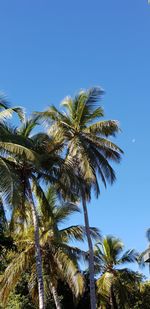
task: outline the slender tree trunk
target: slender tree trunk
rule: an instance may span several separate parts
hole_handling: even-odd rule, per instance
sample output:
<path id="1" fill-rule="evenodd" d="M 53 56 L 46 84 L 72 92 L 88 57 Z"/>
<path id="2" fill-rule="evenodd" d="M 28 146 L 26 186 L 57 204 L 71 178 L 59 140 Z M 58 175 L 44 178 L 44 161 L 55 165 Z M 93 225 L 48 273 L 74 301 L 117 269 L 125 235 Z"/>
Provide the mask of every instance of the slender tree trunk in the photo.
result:
<path id="1" fill-rule="evenodd" d="M 62 308 L 59 298 L 57 291 L 57 290 L 53 284 L 51 283 L 50 282 L 50 287 L 53 297 L 55 304 L 57 309 L 62 309 Z"/>
<path id="2" fill-rule="evenodd" d="M 39 229 L 38 218 L 36 209 L 32 194 L 30 183 L 28 181 L 28 191 L 29 201 L 31 206 L 33 222 L 34 226 L 35 247 L 36 266 L 37 275 L 38 285 L 39 304 L 39 309 L 45 309 L 44 298 L 44 286 L 43 282 L 42 265 L 42 260 L 40 247 L 39 236 Z"/>
<path id="3" fill-rule="evenodd" d="M 89 252 L 89 266 L 90 284 L 90 297 L 91 309 L 96 309 L 96 295 L 95 288 L 94 271 L 94 255 L 92 242 L 90 232 L 89 222 L 87 208 L 86 204 L 86 200 L 84 194 L 82 196 L 82 204 L 84 213 L 84 217 L 86 233 L 87 238 L 88 242 Z"/>
<path id="4" fill-rule="evenodd" d="M 113 289 L 113 287 L 111 287 L 110 296 L 110 301 L 111 309 L 118 309 L 118 308 L 115 297 Z"/>

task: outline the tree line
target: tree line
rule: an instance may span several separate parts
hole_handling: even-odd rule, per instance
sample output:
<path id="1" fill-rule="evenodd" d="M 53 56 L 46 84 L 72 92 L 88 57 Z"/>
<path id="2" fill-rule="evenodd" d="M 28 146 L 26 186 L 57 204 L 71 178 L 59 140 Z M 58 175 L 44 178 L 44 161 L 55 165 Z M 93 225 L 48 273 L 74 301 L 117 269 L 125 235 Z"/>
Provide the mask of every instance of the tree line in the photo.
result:
<path id="1" fill-rule="evenodd" d="M 80 91 L 74 98 L 66 97 L 61 104 L 61 110 L 51 105 L 46 111 L 34 112 L 28 119 L 23 108 L 9 106 L 5 98 L 0 98 L 0 234 L 1 238 L 0 243 L 1 256 L 0 269 L 0 297 L 3 308 L 71 308 L 120 308 L 149 308 L 142 307 L 143 295 L 148 298 L 149 283 L 143 283 L 143 276 L 123 266 L 123 264 L 137 262 L 139 258 L 135 250 L 123 251 L 123 243 L 118 239 L 112 236 L 103 237 L 98 229 L 90 226 L 87 208 L 87 203 L 91 202 L 92 191 L 99 198 L 101 183 L 106 187 L 108 183 L 112 185 L 116 178 L 111 162 L 119 163 L 123 150 L 110 139 L 118 134 L 120 130 L 118 120 L 103 120 L 104 111 L 100 104 L 104 91 L 99 87 Z M 71 215 L 81 211 L 82 206 L 84 221 L 84 226 L 78 225 L 70 226 L 66 224 Z M 84 251 L 79 243 L 85 241 L 88 245 L 88 251 Z M 84 272 L 81 268 L 83 261 L 89 266 Z M 15 113 L 19 119 L 18 124 L 11 119 Z"/>

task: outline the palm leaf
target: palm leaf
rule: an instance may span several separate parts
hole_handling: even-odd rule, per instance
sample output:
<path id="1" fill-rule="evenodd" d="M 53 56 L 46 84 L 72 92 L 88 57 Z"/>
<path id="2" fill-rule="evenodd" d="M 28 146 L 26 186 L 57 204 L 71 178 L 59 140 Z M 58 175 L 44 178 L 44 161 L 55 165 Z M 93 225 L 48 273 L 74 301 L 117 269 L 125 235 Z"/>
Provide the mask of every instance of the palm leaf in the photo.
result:
<path id="1" fill-rule="evenodd" d="M 6 152 L 22 156 L 25 156 L 26 158 L 27 159 L 35 162 L 36 160 L 37 162 L 37 157 L 36 153 L 32 150 L 31 150 L 28 148 L 21 145 L 8 142 L 7 143 L 5 142 L 0 142 L 0 151 L 5 153 Z"/>
<path id="2" fill-rule="evenodd" d="M 131 263 L 135 263 L 133 262 L 137 261 L 139 254 L 133 249 L 129 249 L 131 250 L 127 250 L 118 261 L 118 264 Z"/>
<path id="3" fill-rule="evenodd" d="M 29 137 L 33 129 L 39 124 L 38 122 L 39 116 L 35 116 L 37 117 L 32 117 L 31 119 L 27 119 L 18 130 L 20 135 L 24 136 L 25 137 Z"/>
<path id="4" fill-rule="evenodd" d="M 71 289 L 72 290 L 73 290 L 75 296 L 77 297 L 80 295 L 82 295 L 84 288 L 84 281 L 83 277 L 79 271 L 79 269 L 76 263 L 71 259 L 70 258 L 67 253 L 63 252 L 65 251 L 61 249 L 58 249 L 56 254 L 55 255 L 55 259 L 56 259 L 59 271 L 63 274 L 63 277 L 65 277 Z"/>
<path id="5" fill-rule="evenodd" d="M 105 273 L 98 279 L 96 283 L 98 291 L 98 293 L 104 296 L 105 297 L 109 297 L 110 295 L 111 287 L 113 283 L 114 279 L 114 275 L 111 273 L 107 272 Z"/>
<path id="6" fill-rule="evenodd" d="M 71 226 L 67 228 L 63 229 L 62 228 L 59 232 L 62 238 L 64 238 L 68 241 L 76 240 L 79 241 L 84 241 L 86 237 L 86 231 L 84 226 L 78 225 L 74 225 L 76 226 Z M 90 232 L 92 239 L 98 241 L 101 237 L 100 233 L 98 229 L 93 227 L 90 227 Z"/>
<path id="7" fill-rule="evenodd" d="M 93 124 L 89 126 L 85 129 L 84 128 L 84 132 L 94 134 L 98 134 L 104 136 L 114 136 L 119 132 L 119 128 L 118 121 L 112 120 L 108 120 L 106 121 L 100 121 Z"/>
<path id="8" fill-rule="evenodd" d="M 12 196 L 13 190 L 13 183 L 12 176 L 10 170 L 8 166 L 5 162 L 1 156 L 0 158 L 0 176 L 1 180 L 0 185 L 0 192 L 5 200 L 8 202 L 10 202 Z"/>

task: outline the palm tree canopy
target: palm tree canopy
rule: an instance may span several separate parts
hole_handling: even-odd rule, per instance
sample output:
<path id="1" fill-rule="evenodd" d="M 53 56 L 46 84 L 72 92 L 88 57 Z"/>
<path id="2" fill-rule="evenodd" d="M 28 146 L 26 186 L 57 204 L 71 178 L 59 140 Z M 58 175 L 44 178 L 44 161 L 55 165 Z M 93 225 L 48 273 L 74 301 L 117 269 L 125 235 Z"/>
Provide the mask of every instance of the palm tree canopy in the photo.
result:
<path id="1" fill-rule="evenodd" d="M 127 268 L 123 268 L 124 264 L 131 263 L 137 261 L 138 254 L 133 249 L 123 252 L 124 246 L 121 240 L 110 235 L 105 237 L 101 243 L 95 245 L 94 251 L 95 255 L 95 268 L 97 272 L 101 274 L 100 278 L 97 281 L 97 286 L 98 292 L 108 303 L 112 302 L 112 297 L 116 303 L 121 306 L 123 303 L 124 307 L 128 301 L 128 296 L 130 292 L 130 285 L 138 285 L 140 281 L 140 276 L 136 273 Z"/>
<path id="2" fill-rule="evenodd" d="M 22 124 L 19 128 L 15 129 L 5 124 L 2 126 L 2 130 L 0 130 L 0 175 L 2 180 L 0 185 L 0 189 L 8 203 L 12 198 L 12 192 L 16 189 L 18 189 L 14 186 L 20 183 L 22 187 L 22 192 L 24 196 L 24 190 L 25 178 L 33 176 L 34 177 L 38 177 L 39 181 L 42 177 L 46 182 L 50 181 L 53 182 L 61 176 L 60 182 L 62 182 L 63 186 L 67 185 L 67 181 L 69 181 L 71 174 L 72 180 L 72 188 L 75 182 L 75 177 L 73 177 L 73 168 L 69 162 L 65 162 L 63 158 L 60 157 L 59 153 L 62 148 L 62 145 L 51 137 L 49 137 L 46 133 L 40 132 L 41 133 L 32 134 L 32 130 L 38 125 L 38 117 L 35 117 L 28 120 Z M 20 182 L 17 180 L 20 179 Z M 21 190 L 17 190 L 18 192 Z"/>
<path id="3" fill-rule="evenodd" d="M 127 263 L 131 263 L 136 261 L 138 253 L 133 249 L 123 252 L 124 246 L 121 240 L 112 236 L 109 235 L 105 237 L 101 243 L 95 245 L 95 249 L 94 250 L 96 258 L 96 262 L 99 266 L 101 270 L 101 272 L 108 271 L 112 271 L 110 270 L 116 269 L 117 266 L 126 264 Z"/>
<path id="4" fill-rule="evenodd" d="M 92 183 L 96 193 L 99 194 L 99 188 L 96 173 L 98 173 L 105 186 L 108 180 L 111 184 L 115 179 L 115 174 L 113 169 L 109 163 L 109 160 L 119 162 L 122 151 L 118 146 L 108 139 L 109 136 L 115 136 L 120 131 L 118 121 L 112 120 L 100 120 L 104 116 L 104 112 L 102 108 L 99 104 L 99 101 L 103 94 L 103 90 L 97 86 L 88 90 L 80 91 L 74 99 L 67 97 L 62 101 L 61 106 L 65 109 L 61 113 L 55 106 L 51 106 L 47 111 L 38 114 L 43 119 L 47 121 L 50 125 L 48 130 L 49 134 L 62 141 L 66 147 L 67 159 L 74 158 L 76 163 L 78 162 L 78 166 L 81 174 L 86 182 L 90 184 Z"/>

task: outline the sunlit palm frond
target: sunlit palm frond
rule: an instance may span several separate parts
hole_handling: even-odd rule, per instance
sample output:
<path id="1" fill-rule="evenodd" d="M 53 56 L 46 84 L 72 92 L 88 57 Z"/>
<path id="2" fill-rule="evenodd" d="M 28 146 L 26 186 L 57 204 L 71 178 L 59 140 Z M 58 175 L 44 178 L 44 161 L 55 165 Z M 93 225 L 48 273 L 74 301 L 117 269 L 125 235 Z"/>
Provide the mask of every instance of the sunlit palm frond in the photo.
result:
<path id="1" fill-rule="evenodd" d="M 99 294 L 104 296 L 105 297 L 109 297 L 110 295 L 111 286 L 112 286 L 114 279 L 114 275 L 111 273 L 107 272 L 105 273 L 97 280 L 96 285 L 97 283 L 98 292 Z"/>
<path id="2" fill-rule="evenodd" d="M 24 146 L 18 144 L 10 143 L 0 142 L 0 151 L 6 153 L 17 154 L 15 155 L 25 156 L 26 159 L 27 157 L 27 159 L 35 162 L 35 161 L 37 157 L 36 153 L 28 148 Z"/>
<path id="3" fill-rule="evenodd" d="M 107 236 L 107 237 L 103 239 L 103 244 L 102 242 L 103 250 L 104 252 L 107 257 L 108 263 L 111 262 L 115 264 L 117 259 L 122 251 L 123 249 L 123 242 L 122 244 L 121 240 L 111 236 Z"/>
<path id="4" fill-rule="evenodd" d="M 14 112 L 16 113 L 21 121 L 24 121 L 25 117 L 24 110 L 20 107 L 13 107 L 11 108 L 7 108 L 3 110 L 0 111 L 0 122 L 3 122 L 7 119 L 11 118 Z"/>
<path id="5" fill-rule="evenodd" d="M 119 308 L 123 308 L 128 302 L 129 295 L 132 287 L 133 289 L 138 283 L 139 285 L 140 279 L 139 274 L 127 268 L 121 268 L 120 266 L 126 263 L 131 263 L 137 261 L 137 253 L 133 250 L 129 250 L 123 253 L 123 248 L 124 248 L 123 244 L 120 239 L 110 236 L 106 236 L 102 241 L 95 245 L 94 251 L 95 257 L 95 267 L 96 271 L 100 273 L 101 275 L 97 282 L 97 286 L 98 294 L 102 295 L 106 299 L 106 303 L 111 304 L 116 304 Z"/>
<path id="6" fill-rule="evenodd" d="M 14 112 L 12 108 L 7 108 L 9 109 L 5 109 L 2 111 L 0 111 L 0 121 L 2 122 L 6 120 L 7 119 L 11 118 L 13 113 Z"/>

